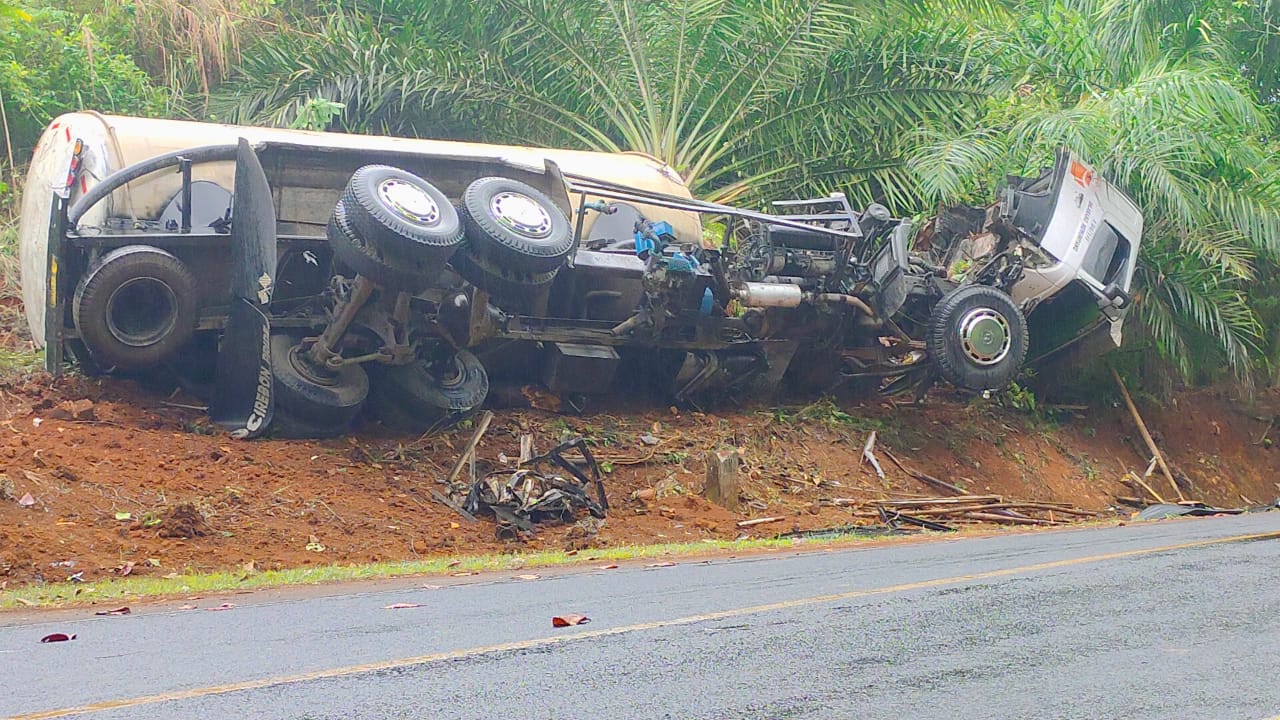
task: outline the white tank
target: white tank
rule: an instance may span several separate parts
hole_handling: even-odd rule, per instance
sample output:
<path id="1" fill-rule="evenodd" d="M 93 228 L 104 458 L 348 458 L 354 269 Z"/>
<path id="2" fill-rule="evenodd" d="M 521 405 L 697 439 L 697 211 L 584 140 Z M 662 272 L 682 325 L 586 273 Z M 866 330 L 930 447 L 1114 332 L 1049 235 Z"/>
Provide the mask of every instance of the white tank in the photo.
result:
<path id="1" fill-rule="evenodd" d="M 73 201 L 110 173 L 155 156 L 204 145 L 233 144 L 242 137 L 252 142 L 274 142 L 317 147 L 448 155 L 456 157 L 495 158 L 531 168 L 541 168 L 547 159 L 556 162 L 564 173 L 586 176 L 636 188 L 689 198 L 689 191 L 675 170 L 654 158 L 638 153 L 605 153 L 344 134 L 102 115 L 94 111 L 62 115 L 53 121 L 38 142 L 26 181 L 19 227 L 21 278 L 26 315 L 36 345 L 44 346 L 48 236 L 52 193 L 65 188 L 69 165 L 76 141 L 84 142 L 82 179 L 70 190 Z M 175 172 L 162 172 L 138 179 L 97 205 L 79 222 L 82 229 L 100 225 L 108 215 L 155 219 L 181 183 Z M 681 242 L 698 243 L 702 235 L 697 214 L 640 206 L 648 218 L 670 222 Z M 195 167 L 193 178 L 215 181 L 227 188 L 233 187 L 233 163 L 213 163 Z"/>

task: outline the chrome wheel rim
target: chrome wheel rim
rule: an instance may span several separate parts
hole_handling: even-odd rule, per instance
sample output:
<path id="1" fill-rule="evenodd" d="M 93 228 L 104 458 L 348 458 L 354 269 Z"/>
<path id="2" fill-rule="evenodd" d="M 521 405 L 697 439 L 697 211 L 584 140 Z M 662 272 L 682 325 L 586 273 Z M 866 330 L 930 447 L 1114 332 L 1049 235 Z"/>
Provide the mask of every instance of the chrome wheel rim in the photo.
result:
<path id="1" fill-rule="evenodd" d="M 1008 321 L 1002 314 L 992 308 L 977 308 L 964 315 L 959 325 L 961 345 L 967 358 L 977 365 L 988 366 L 999 363 L 1008 356 L 1011 346 L 1011 335 Z"/>
<path id="2" fill-rule="evenodd" d="M 401 179 L 391 178 L 379 183 L 378 192 L 380 198 L 386 206 L 401 216 L 418 223 L 427 225 L 436 223 L 440 217 L 439 207 L 433 198 L 420 187 Z"/>
<path id="3" fill-rule="evenodd" d="M 502 192 L 495 195 L 490 202 L 490 210 L 493 217 L 504 226 L 522 235 L 534 238 L 543 238 L 551 234 L 552 216 L 538 201 L 524 194 L 515 192 Z"/>

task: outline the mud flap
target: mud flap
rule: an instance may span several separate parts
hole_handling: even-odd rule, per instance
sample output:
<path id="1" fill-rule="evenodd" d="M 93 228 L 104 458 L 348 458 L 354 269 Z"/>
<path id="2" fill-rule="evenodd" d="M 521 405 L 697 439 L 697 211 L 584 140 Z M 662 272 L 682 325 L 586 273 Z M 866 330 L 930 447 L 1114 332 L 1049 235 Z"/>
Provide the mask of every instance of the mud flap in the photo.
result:
<path id="1" fill-rule="evenodd" d="M 241 137 L 237 154 L 231 230 L 231 307 L 218 354 L 215 393 L 210 405 L 210 415 L 213 421 L 231 431 L 236 438 L 256 437 L 266 430 L 272 418 L 273 408 L 269 308 L 275 285 L 276 263 L 276 219 L 271 190 L 259 158 L 247 141 Z"/>

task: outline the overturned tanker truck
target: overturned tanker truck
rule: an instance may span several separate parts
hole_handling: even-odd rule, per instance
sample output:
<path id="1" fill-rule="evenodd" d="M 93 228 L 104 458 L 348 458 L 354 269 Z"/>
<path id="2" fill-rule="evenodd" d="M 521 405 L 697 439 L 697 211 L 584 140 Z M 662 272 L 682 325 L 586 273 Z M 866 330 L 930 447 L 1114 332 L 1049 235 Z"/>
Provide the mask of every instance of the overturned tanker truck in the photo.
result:
<path id="1" fill-rule="evenodd" d="M 1142 229 L 1142 213 L 1124 194 L 1067 151 L 1037 177 L 1009 177 L 992 206 L 950 208 L 918 226 L 878 204 L 854 209 L 842 195 L 777 202 L 770 214 L 695 200 L 674 170 L 645 155 L 596 153 L 242 127 L 76 113 L 57 118 L 39 141 L 28 179 L 20 227 L 22 279 L 28 321 L 53 373 L 74 360 L 85 372 L 172 373 L 208 397 L 211 417 L 239 436 L 323 437 L 344 433 L 362 410 L 396 430 L 423 432 L 456 421 L 485 403 L 491 381 L 541 382 L 569 404 L 596 393 L 645 387 L 690 404 L 736 392 L 770 392 L 787 384 L 819 391 L 853 381 L 883 392 L 924 391 L 939 379 L 972 391 L 1002 390 L 1033 359 L 1085 342 L 1119 345 Z"/>

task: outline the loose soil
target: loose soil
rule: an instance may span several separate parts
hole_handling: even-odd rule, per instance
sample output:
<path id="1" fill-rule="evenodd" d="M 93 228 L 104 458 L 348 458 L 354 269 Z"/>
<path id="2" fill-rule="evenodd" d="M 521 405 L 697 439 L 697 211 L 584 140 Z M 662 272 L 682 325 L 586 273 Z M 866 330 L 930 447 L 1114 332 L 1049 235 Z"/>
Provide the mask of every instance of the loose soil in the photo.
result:
<path id="1" fill-rule="evenodd" d="M 422 438 L 397 436 L 371 423 L 349 437 L 328 441 L 234 440 L 211 424 L 190 398 L 160 394 L 123 380 L 38 375 L 0 385 L 0 588 L 43 582 L 246 568 L 257 570 L 418 559 L 449 555 L 726 539 L 876 522 L 867 504 L 878 499 L 930 496 L 939 494 L 886 460 L 889 449 L 906 465 L 976 492 L 1020 500 L 1065 502 L 1112 517 L 1130 512 L 1114 506 L 1115 495 L 1135 495 L 1119 478 L 1146 469 L 1148 456 L 1122 405 L 1108 401 L 1044 419 L 936 391 L 924 407 L 825 401 L 787 409 L 752 407 L 703 413 L 648 406 L 607 408 L 578 417 L 526 409 L 500 411 L 478 449 L 477 471 L 495 470 L 518 455 L 520 434 L 534 433 L 539 451 L 570 435 L 584 435 L 605 467 L 611 510 L 602 528 L 580 525 L 538 526 L 536 536 L 517 541 L 497 540 L 491 518 L 472 524 L 430 497 L 470 434 L 463 428 Z M 1177 395 L 1163 407 L 1144 402 L 1148 422 L 1191 498 L 1222 507 L 1268 502 L 1280 494 L 1280 455 L 1262 435 L 1280 436 L 1270 413 L 1210 392 Z M 740 510 L 732 513 L 701 498 L 706 452 L 738 447 L 745 458 Z M 882 481 L 861 455 L 871 430 L 886 477 Z M 1174 495 L 1158 472 L 1148 481 L 1157 493 Z M 782 520 L 742 529 L 737 522 L 762 516 Z M 853 506 L 833 506 L 834 499 L 853 500 Z"/>

